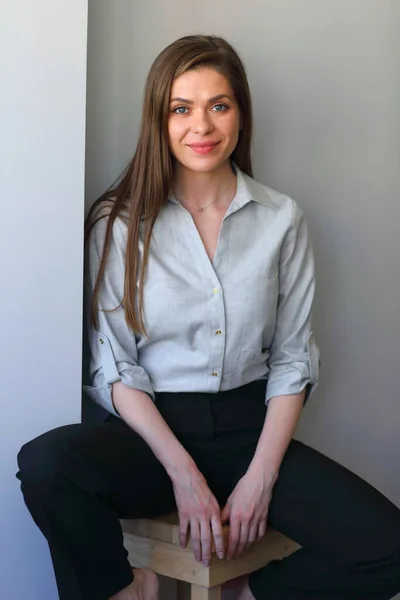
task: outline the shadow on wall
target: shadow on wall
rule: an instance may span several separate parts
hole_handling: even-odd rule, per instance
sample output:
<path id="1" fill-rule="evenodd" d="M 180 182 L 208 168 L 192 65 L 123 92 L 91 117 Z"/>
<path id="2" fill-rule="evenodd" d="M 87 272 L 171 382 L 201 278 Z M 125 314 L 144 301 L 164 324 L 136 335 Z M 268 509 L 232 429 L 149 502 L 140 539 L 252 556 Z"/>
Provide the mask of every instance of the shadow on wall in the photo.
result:
<path id="1" fill-rule="evenodd" d="M 127 157 L 133 156 L 138 133 L 137 115 L 141 113 L 142 82 L 138 93 L 137 83 L 142 73 L 143 81 L 148 66 L 141 53 L 138 58 L 138 41 L 132 27 L 135 21 L 136 3 L 129 0 L 120 0 L 116 3 L 105 0 L 89 0 L 88 9 L 87 99 L 86 125 L 85 203 L 86 214 L 92 204 L 115 180 L 126 167 Z M 120 118 L 125 114 L 132 114 L 132 119 Z"/>

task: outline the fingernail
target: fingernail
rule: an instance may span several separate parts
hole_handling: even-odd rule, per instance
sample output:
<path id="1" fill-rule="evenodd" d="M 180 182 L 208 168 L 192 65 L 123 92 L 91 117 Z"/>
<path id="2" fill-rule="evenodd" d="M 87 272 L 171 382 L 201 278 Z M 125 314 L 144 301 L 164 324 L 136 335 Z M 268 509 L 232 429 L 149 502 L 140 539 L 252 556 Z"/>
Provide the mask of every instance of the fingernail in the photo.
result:
<path id="1" fill-rule="evenodd" d="M 209 567 L 209 563 L 210 565 L 209 561 L 204 561 L 203 564 L 205 567 Z"/>
<path id="2" fill-rule="evenodd" d="M 218 558 L 221 559 L 225 558 L 224 557 L 224 553 L 223 552 L 219 552 L 218 554 Z"/>

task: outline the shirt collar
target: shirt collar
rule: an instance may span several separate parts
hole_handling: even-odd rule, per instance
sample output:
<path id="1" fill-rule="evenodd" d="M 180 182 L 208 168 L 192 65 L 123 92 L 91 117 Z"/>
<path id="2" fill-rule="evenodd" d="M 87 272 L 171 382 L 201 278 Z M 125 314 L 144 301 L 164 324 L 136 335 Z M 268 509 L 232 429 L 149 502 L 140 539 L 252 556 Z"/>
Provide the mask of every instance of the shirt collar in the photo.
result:
<path id="1" fill-rule="evenodd" d="M 273 199 L 265 186 L 258 182 L 234 165 L 237 177 L 237 192 L 233 201 L 236 208 L 240 208 L 250 202 L 253 201 L 265 206 L 275 209 L 277 208 L 277 204 Z"/>
<path id="2" fill-rule="evenodd" d="M 232 165 L 237 177 L 237 187 L 236 194 L 232 202 L 228 213 L 233 212 L 253 201 L 276 210 L 277 205 L 271 196 L 268 192 L 268 188 L 256 181 L 239 168 L 236 164 L 232 163 Z M 179 202 L 172 193 L 169 197 L 169 201 L 179 205 Z"/>

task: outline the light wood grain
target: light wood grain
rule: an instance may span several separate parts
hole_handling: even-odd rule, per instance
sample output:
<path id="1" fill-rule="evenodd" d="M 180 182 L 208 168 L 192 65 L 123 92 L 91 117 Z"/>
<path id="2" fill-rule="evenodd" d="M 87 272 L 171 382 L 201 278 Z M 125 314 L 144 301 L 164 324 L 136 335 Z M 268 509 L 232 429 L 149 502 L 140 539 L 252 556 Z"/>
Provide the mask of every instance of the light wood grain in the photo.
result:
<path id="1" fill-rule="evenodd" d="M 158 574 L 207 587 L 210 587 L 209 582 L 210 577 L 209 574 L 210 569 L 195 561 L 192 550 L 190 549 L 183 549 L 170 543 L 148 539 L 129 533 L 124 533 L 124 543 L 129 555 L 129 561 L 135 567 L 147 567 L 153 570 Z"/>
<path id="2" fill-rule="evenodd" d="M 221 586 L 217 586 L 210 588 L 208 588 L 192 584 L 191 589 L 191 600 L 221 600 Z"/>
<path id="3" fill-rule="evenodd" d="M 122 527 L 124 532 L 128 532 L 143 537 L 172 544 L 179 545 L 179 519 L 177 513 L 173 513 L 159 518 L 147 519 L 121 520 Z"/>
<path id="4" fill-rule="evenodd" d="M 255 571 L 267 565 L 271 560 L 278 559 L 282 559 L 299 549 L 300 546 L 285 536 L 276 531 L 271 530 L 263 540 L 252 545 L 237 559 L 229 561 L 216 559 L 211 562 L 209 580 L 209 584 L 211 587 L 222 584 L 235 578 Z"/>
<path id="5" fill-rule="evenodd" d="M 122 527 L 124 531 L 143 537 L 172 544 L 180 547 L 179 532 L 179 518 L 177 513 L 172 513 L 164 516 L 150 519 L 121 520 Z M 224 544 L 227 540 L 229 535 L 229 525 L 223 526 Z M 192 547 L 190 535 L 188 537 L 188 547 Z M 212 553 L 216 552 L 214 543 L 212 545 Z"/>
<path id="6" fill-rule="evenodd" d="M 125 530 L 124 535 L 125 546 L 128 551 L 131 564 L 136 567 L 148 567 L 154 570 L 157 574 L 209 588 L 220 585 L 234 578 L 254 571 L 264 566 L 273 559 L 280 559 L 297 550 L 299 546 L 288 538 L 276 531 L 270 530 L 266 535 L 264 539 L 249 547 L 240 558 L 231 561 L 219 560 L 214 553 L 212 557 L 210 567 L 205 567 L 194 559 L 192 548 L 183 549 L 175 544 L 139 536 Z"/>

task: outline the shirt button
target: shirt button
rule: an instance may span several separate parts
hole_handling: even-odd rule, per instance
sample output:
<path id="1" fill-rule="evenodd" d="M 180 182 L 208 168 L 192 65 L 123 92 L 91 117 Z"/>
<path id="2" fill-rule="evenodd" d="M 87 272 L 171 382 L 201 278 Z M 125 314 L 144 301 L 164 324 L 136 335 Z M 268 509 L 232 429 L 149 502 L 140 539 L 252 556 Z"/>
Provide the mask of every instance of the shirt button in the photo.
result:
<path id="1" fill-rule="evenodd" d="M 219 329 L 217 329 L 215 333 L 217 334 L 215 335 L 221 335 L 222 333 L 223 332 Z"/>
<path id="2" fill-rule="evenodd" d="M 214 287 L 213 290 L 214 294 L 218 294 L 219 293 L 219 289 L 216 287 Z"/>
<path id="3" fill-rule="evenodd" d="M 218 376 L 218 372 L 214 371 L 212 372 L 212 376 L 217 377 Z"/>

